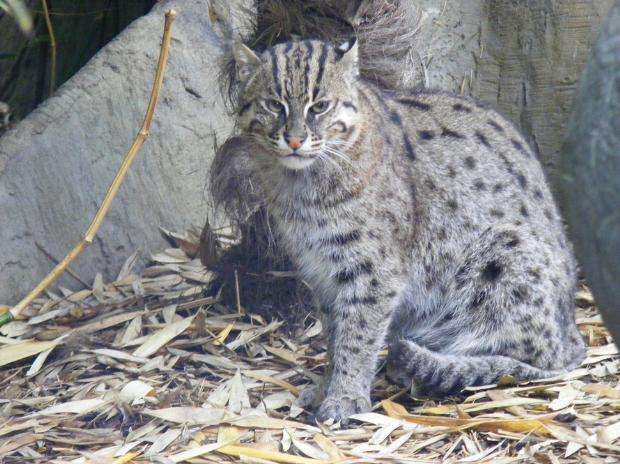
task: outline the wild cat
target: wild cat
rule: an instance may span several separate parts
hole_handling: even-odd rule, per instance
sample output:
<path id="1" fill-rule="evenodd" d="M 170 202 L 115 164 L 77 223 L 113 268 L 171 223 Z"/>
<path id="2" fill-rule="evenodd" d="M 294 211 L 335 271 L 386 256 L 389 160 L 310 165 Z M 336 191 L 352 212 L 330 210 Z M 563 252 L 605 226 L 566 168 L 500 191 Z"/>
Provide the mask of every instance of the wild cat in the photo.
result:
<path id="1" fill-rule="evenodd" d="M 320 302 L 327 321 L 329 366 L 322 387 L 306 391 L 303 399 L 318 406 L 317 419 L 341 420 L 371 407 L 370 395 L 380 350 L 389 345 L 388 373 L 397 383 L 412 384 L 436 396 L 456 393 L 466 386 L 488 384 L 507 374 L 522 380 L 549 377 L 576 367 L 584 357 L 584 344 L 575 325 L 573 299 L 576 282 L 576 265 L 559 214 L 536 156 L 519 133 L 500 115 L 458 95 L 429 91 L 387 92 L 360 77 L 356 40 L 338 46 L 317 39 L 280 43 L 258 54 L 239 42 L 233 49 L 240 92 L 237 126 L 250 148 L 243 168 L 258 186 L 277 229 L 279 240 Z"/>

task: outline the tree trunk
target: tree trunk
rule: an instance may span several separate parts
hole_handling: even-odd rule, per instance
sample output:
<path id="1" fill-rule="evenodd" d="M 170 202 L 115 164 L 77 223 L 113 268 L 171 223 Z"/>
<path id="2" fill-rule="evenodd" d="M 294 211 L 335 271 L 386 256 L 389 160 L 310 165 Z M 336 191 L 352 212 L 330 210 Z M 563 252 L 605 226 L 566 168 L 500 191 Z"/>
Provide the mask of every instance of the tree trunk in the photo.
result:
<path id="1" fill-rule="evenodd" d="M 617 1 L 609 15 L 582 80 L 568 131 L 568 136 L 564 152 L 559 164 L 561 198 L 579 258 L 606 322 L 616 341 L 620 340 L 620 87 L 620 1 Z"/>

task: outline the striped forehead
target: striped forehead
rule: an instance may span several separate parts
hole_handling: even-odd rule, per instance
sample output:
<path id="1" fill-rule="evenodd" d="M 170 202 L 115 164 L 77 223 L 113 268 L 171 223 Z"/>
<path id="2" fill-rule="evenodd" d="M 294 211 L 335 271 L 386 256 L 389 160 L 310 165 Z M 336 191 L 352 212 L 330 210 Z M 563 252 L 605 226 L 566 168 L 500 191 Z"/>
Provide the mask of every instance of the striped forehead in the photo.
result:
<path id="1" fill-rule="evenodd" d="M 276 45 L 266 52 L 267 63 L 271 71 L 271 90 L 281 99 L 299 98 L 316 100 L 322 88 L 326 67 L 335 54 L 334 47 L 325 42 L 309 40 L 298 42 L 292 42 Z"/>

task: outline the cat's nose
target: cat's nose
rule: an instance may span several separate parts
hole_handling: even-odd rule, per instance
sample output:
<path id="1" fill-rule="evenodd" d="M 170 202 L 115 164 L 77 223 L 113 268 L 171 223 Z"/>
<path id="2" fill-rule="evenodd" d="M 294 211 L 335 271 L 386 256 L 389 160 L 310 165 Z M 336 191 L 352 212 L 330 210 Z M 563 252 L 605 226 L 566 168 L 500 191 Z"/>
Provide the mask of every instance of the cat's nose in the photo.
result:
<path id="1" fill-rule="evenodd" d="M 294 137 L 285 136 L 285 139 L 288 145 L 291 149 L 295 150 L 299 149 L 302 145 L 305 139 L 298 137 L 292 136 Z"/>

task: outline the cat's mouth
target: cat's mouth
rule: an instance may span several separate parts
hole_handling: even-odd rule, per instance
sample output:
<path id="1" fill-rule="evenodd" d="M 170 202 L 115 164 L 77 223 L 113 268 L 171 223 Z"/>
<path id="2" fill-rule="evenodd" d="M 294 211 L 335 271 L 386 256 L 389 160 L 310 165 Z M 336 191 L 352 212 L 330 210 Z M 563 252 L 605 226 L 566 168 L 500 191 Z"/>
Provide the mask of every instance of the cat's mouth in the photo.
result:
<path id="1" fill-rule="evenodd" d="M 309 166 L 314 163 L 317 154 L 311 153 L 302 153 L 295 151 L 286 154 L 282 154 L 278 155 L 278 160 L 285 168 L 296 170 L 303 169 Z"/>
<path id="2" fill-rule="evenodd" d="M 302 153 L 298 151 L 294 151 L 284 155 L 284 157 L 290 157 L 309 158 L 314 158 L 316 155 L 313 153 Z"/>

